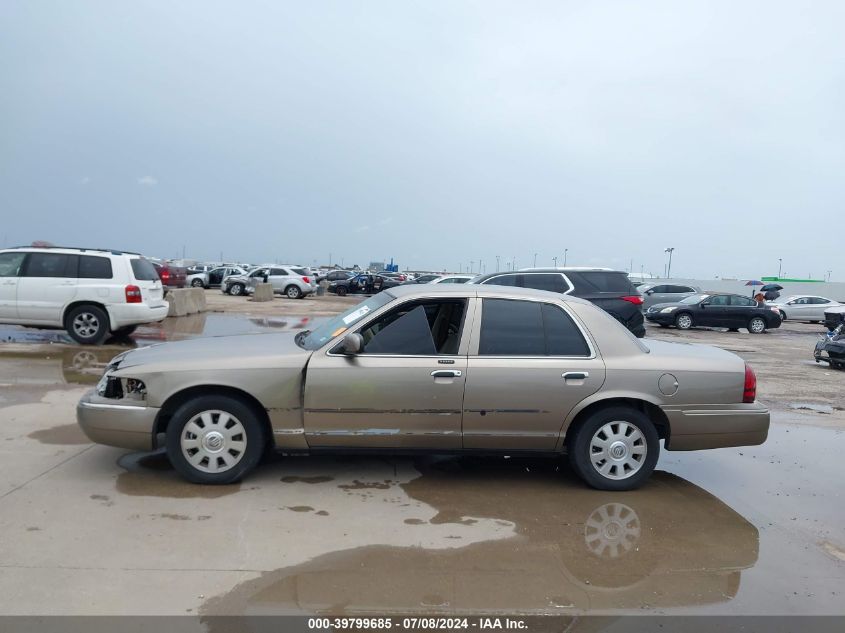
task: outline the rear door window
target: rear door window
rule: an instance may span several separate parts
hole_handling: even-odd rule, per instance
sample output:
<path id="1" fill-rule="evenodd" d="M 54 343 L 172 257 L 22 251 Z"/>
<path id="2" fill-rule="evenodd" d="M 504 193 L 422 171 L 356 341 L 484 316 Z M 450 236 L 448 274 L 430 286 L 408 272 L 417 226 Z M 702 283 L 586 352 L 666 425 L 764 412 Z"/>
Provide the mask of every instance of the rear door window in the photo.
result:
<path id="1" fill-rule="evenodd" d="M 160 278 L 153 264 L 144 258 L 136 258 L 130 260 L 135 279 L 139 281 L 158 281 Z"/>
<path id="2" fill-rule="evenodd" d="M 23 276 L 27 277 L 46 278 L 68 278 L 75 277 L 74 267 L 75 261 L 70 255 L 55 253 L 30 253 L 25 266 Z"/>
<path id="3" fill-rule="evenodd" d="M 78 265 L 78 277 L 85 279 L 113 279 L 113 274 L 111 261 L 108 257 L 80 255 Z"/>
<path id="4" fill-rule="evenodd" d="M 568 286 L 561 275 L 556 273 L 532 273 L 523 275 L 523 281 L 524 287 L 540 290 L 544 290 L 559 293 L 563 293 L 568 290 Z"/>
<path id="5" fill-rule="evenodd" d="M 583 293 L 613 293 L 623 295 L 637 293 L 626 273 L 622 272 L 608 271 L 567 271 L 566 274 L 575 287 L 576 292 Z"/>
<path id="6" fill-rule="evenodd" d="M 293 273 L 300 276 L 308 276 L 308 272 L 305 270 L 301 268 L 292 268 Z"/>
<path id="7" fill-rule="evenodd" d="M 521 285 L 517 283 L 517 275 L 512 274 L 508 275 L 506 274 L 497 276 L 484 281 L 483 284 L 495 285 L 504 286 L 508 286 L 512 287 Z"/>
<path id="8" fill-rule="evenodd" d="M 289 276 L 289 274 L 287 270 L 279 268 L 272 268 L 270 271 L 270 275 L 273 276 Z"/>
<path id="9" fill-rule="evenodd" d="M 570 316 L 561 308 L 548 304 L 542 304 L 542 314 L 546 340 L 546 354 L 553 356 L 589 356 L 589 348 L 582 334 Z"/>
<path id="10" fill-rule="evenodd" d="M 482 319 L 479 346 L 479 355 L 506 356 L 545 356 L 546 345 L 541 306 L 539 302 L 500 299 L 483 299 Z"/>
<path id="11" fill-rule="evenodd" d="M 711 305 L 718 306 L 725 306 L 729 305 L 730 296 L 726 295 L 717 295 L 709 298 L 708 300 Z"/>
<path id="12" fill-rule="evenodd" d="M 741 306 L 748 307 L 757 305 L 757 302 L 751 299 L 735 295 L 730 297 L 730 305 L 735 306 Z"/>

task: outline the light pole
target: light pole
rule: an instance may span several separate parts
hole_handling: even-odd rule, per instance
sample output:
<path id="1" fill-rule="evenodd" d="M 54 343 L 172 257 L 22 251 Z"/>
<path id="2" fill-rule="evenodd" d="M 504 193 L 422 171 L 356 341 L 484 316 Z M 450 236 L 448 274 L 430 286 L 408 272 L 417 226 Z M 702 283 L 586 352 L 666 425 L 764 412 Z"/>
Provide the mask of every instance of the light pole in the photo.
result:
<path id="1" fill-rule="evenodd" d="M 472 273 L 473 272 L 474 260 L 471 260 L 470 263 L 470 273 Z"/>
<path id="2" fill-rule="evenodd" d="M 564 261 L 563 263 L 564 269 L 567 265 L 567 260 L 568 248 L 565 248 L 564 253 Z"/>
<path id="3" fill-rule="evenodd" d="M 557 268 L 557 256 L 554 256 L 553 259 L 554 264 L 554 268 Z"/>
<path id="4" fill-rule="evenodd" d="M 779 279 L 781 278 L 782 268 L 782 258 L 778 258 L 779 263 L 778 278 Z"/>
<path id="5" fill-rule="evenodd" d="M 830 270 L 829 270 L 825 272 L 827 272 L 827 281 L 829 282 L 831 277 L 832 271 Z"/>
<path id="6" fill-rule="evenodd" d="M 675 249 L 674 247 L 667 247 L 664 251 L 664 252 L 669 254 L 667 273 L 666 277 L 671 279 L 671 268 L 672 254 Z"/>
<path id="7" fill-rule="evenodd" d="M 496 255 L 496 272 L 499 272 L 500 260 L 500 256 L 498 255 Z"/>
<path id="8" fill-rule="evenodd" d="M 538 253 L 535 252 L 534 254 L 533 267 L 536 268 L 537 264 L 537 257 Z"/>

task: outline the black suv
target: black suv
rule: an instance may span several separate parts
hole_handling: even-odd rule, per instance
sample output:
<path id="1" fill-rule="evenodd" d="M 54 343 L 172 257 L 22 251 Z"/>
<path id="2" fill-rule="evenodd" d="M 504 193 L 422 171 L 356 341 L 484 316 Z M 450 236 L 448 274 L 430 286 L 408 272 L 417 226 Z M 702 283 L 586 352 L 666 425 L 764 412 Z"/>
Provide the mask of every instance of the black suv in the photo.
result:
<path id="1" fill-rule="evenodd" d="M 631 282 L 625 272 L 607 269 L 557 268 L 541 269 L 523 269 L 515 272 L 500 272 L 479 276 L 467 283 L 476 284 L 489 284 L 530 288 L 561 293 L 586 299 L 605 310 L 629 329 L 635 336 L 642 338 L 645 334 L 644 320 L 642 310 L 643 298 Z"/>

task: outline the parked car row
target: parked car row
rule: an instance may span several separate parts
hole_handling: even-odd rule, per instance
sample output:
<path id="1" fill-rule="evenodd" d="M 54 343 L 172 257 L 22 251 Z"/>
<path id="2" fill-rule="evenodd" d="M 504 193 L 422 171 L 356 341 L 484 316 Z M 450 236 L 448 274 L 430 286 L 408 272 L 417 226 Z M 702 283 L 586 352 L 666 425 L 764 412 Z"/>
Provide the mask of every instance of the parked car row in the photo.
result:
<path id="1" fill-rule="evenodd" d="M 291 299 L 298 299 L 303 298 L 315 292 L 317 283 L 316 278 L 309 269 L 291 265 L 274 265 L 257 268 L 248 273 L 233 274 L 224 278 L 221 284 L 221 291 L 235 296 L 254 293 L 257 283 L 268 283 L 272 285 L 274 293 L 286 296 Z"/>

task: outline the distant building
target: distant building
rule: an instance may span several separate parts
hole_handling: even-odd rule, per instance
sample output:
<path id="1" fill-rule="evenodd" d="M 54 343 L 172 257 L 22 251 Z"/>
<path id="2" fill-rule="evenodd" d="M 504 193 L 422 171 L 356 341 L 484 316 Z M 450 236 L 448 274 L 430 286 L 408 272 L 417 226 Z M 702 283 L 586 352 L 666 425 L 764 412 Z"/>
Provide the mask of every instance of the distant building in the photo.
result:
<path id="1" fill-rule="evenodd" d="M 385 269 L 385 263 L 383 262 L 370 262 L 368 268 L 369 270 L 376 271 L 381 271 Z"/>

